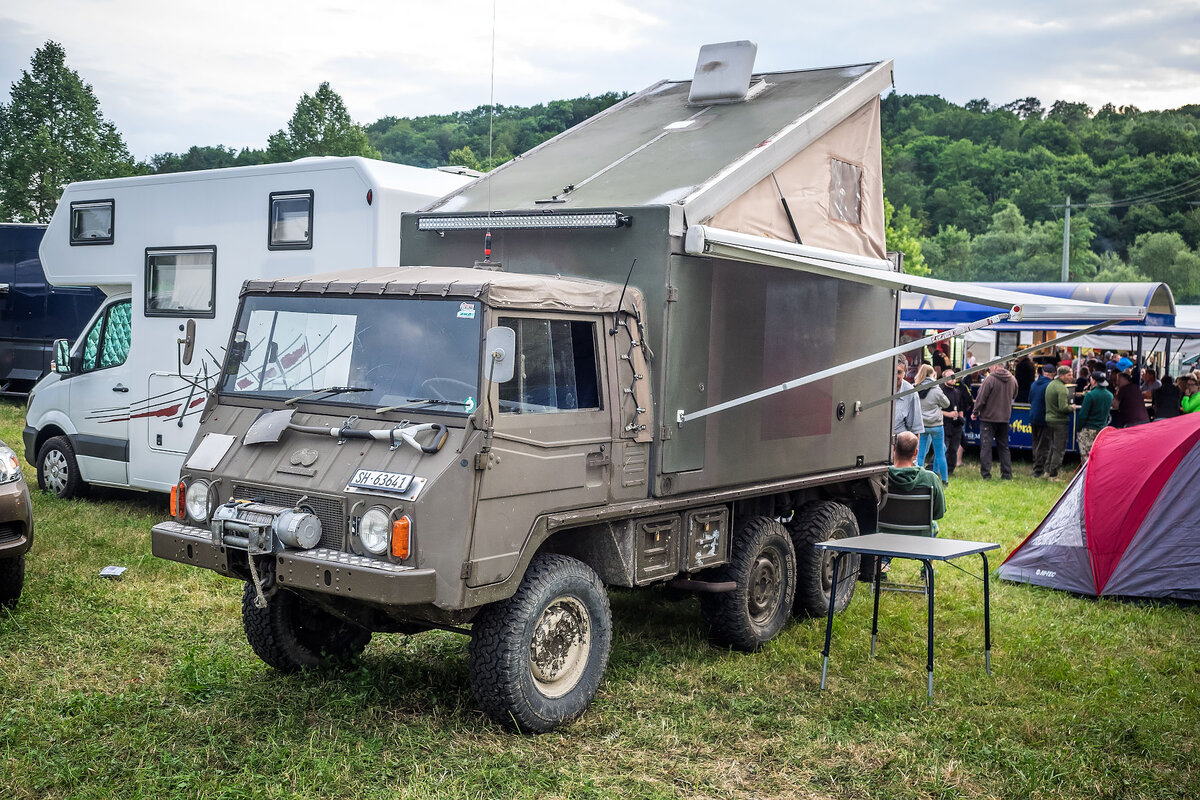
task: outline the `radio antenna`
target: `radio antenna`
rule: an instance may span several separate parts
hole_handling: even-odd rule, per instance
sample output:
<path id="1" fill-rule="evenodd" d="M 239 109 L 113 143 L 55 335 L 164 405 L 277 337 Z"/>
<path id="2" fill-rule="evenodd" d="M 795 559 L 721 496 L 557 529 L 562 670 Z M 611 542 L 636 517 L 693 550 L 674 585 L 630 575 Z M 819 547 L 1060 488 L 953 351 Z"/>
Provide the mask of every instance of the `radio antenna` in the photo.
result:
<path id="1" fill-rule="evenodd" d="M 488 195 L 488 214 L 489 224 L 485 233 L 484 248 L 484 262 L 488 263 L 491 259 L 491 250 L 492 234 L 490 228 L 490 220 L 493 215 L 493 210 L 491 177 L 493 153 L 493 130 L 495 105 L 494 100 L 495 70 L 496 13 L 498 0 L 493 0 L 492 28 L 491 33 L 489 115 L 488 159 L 486 166 L 488 171 L 487 179 Z"/>
<path id="2" fill-rule="evenodd" d="M 625 282 L 623 286 L 616 311 L 615 319 L 619 321 L 614 323 L 614 327 L 609 332 L 609 336 L 615 336 L 617 332 L 620 316 L 622 312 L 623 300 L 638 258 L 635 257 L 632 262 Z"/>

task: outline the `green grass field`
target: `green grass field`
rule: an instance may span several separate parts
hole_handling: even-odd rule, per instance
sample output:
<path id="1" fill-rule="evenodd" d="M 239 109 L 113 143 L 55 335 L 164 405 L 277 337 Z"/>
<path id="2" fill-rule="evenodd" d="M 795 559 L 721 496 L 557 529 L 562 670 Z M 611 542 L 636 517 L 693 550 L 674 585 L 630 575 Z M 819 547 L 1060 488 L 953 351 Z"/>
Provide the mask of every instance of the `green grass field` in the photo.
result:
<path id="1" fill-rule="evenodd" d="M 466 681 L 466 637 L 441 632 L 377 637 L 352 671 L 283 677 L 257 660 L 241 634 L 240 584 L 150 556 L 149 528 L 167 514 L 164 497 L 109 494 L 104 500 L 62 501 L 35 494 L 37 544 L 29 557 L 26 591 L 16 611 L 0 611 L 0 798 L 380 798 L 384 797 L 673 798 L 1194 798 L 1200 796 L 1200 624 L 1196 607 L 1094 601 L 1030 587 L 993 582 L 993 677 L 984 674 L 980 583 L 944 565 L 938 569 L 935 703 L 926 706 L 923 597 L 885 593 L 878 653 L 869 657 L 870 595 L 861 584 L 849 611 L 837 618 L 828 692 L 818 693 L 824 620 L 798 620 L 762 652 L 750 655 L 717 650 L 701 637 L 697 602 L 657 591 L 613 592 L 614 646 L 606 679 L 592 708 L 578 723 L 552 734 L 529 738 L 506 733 L 476 710 Z M 992 568 L 1035 526 L 1065 486 L 1032 480 L 1028 464 L 1018 464 L 1016 481 L 984 483 L 969 463 L 950 485 L 944 535 L 1002 542 Z M 21 406 L 0 404 L 0 437 L 20 451 Z M 124 580 L 115 583 L 96 576 L 109 563 L 129 567 Z M 899 580 L 917 578 L 913 562 L 896 562 Z"/>

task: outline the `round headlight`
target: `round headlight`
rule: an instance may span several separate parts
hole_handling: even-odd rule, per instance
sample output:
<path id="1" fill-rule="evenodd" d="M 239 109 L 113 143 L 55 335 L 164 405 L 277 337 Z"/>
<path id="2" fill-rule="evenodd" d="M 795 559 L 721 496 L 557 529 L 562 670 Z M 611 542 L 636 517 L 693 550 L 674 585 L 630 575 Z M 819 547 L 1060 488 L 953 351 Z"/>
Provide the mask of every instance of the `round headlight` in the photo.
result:
<path id="1" fill-rule="evenodd" d="M 373 507 L 361 517 L 359 525 L 359 538 L 364 548 L 373 554 L 380 555 L 384 553 L 388 547 L 391 517 L 388 511 L 380 507 Z"/>
<path id="2" fill-rule="evenodd" d="M 210 514 L 210 483 L 201 479 L 193 481 L 186 486 L 185 505 L 187 515 L 192 521 L 204 524 L 208 522 Z"/>

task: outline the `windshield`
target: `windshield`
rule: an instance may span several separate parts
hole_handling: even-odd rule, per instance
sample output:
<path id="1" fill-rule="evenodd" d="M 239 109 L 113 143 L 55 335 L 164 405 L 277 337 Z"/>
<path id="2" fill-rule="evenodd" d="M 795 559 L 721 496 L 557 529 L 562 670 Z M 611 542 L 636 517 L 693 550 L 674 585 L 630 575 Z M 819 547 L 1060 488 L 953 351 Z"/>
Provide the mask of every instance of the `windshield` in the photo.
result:
<path id="1" fill-rule="evenodd" d="M 478 396 L 482 308 L 478 301 L 381 297 L 313 297 L 271 295 L 246 297 L 234 331 L 221 382 L 222 394 L 381 408 L 409 408 L 464 415 L 474 410 Z"/>

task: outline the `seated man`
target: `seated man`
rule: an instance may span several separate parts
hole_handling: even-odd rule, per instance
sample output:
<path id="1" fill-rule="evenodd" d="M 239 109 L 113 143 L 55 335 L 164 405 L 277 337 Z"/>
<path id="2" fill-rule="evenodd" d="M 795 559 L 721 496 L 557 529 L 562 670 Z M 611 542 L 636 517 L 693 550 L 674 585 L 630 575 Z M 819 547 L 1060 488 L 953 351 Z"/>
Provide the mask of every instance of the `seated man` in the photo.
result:
<path id="1" fill-rule="evenodd" d="M 933 497 L 933 532 L 937 535 L 937 520 L 944 516 L 946 506 L 942 485 L 937 475 L 916 464 L 919 439 L 915 434 L 905 431 L 895 436 L 893 466 L 888 468 L 888 494 L 913 494 L 931 492 Z"/>

